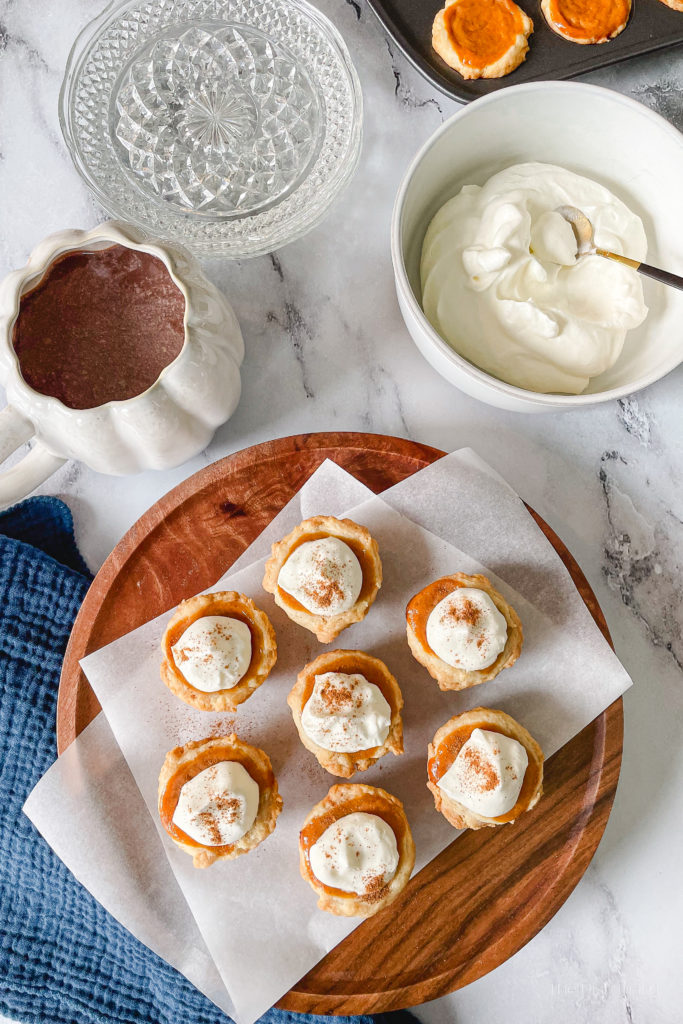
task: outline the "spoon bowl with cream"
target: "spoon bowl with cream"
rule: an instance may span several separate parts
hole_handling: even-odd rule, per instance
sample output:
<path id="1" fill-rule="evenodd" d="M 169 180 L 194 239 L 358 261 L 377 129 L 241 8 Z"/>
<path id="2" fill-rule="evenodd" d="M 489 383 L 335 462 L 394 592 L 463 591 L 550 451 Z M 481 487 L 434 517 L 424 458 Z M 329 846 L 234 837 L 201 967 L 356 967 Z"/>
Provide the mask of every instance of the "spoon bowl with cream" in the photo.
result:
<path id="1" fill-rule="evenodd" d="M 613 366 L 622 350 L 628 330 L 641 325 L 647 314 L 641 282 L 631 266 L 609 265 L 593 255 L 577 260 L 573 228 L 555 209 L 564 196 L 589 209 L 606 248 L 645 257 L 647 243 L 642 221 L 605 187 L 558 166 L 533 162 L 511 166 L 492 176 L 483 186 L 466 185 L 436 213 L 427 230 L 421 253 L 422 308 L 433 327 L 459 354 L 502 381 L 531 391 L 580 394 L 592 379 Z"/>
<path id="2" fill-rule="evenodd" d="M 589 255 L 595 255 L 627 265 L 639 273 L 672 287 L 683 289 L 683 277 L 620 254 L 598 247 L 595 241 L 593 226 L 587 216 L 580 210 L 572 206 L 561 206 L 553 214 L 559 214 L 572 229 L 574 240 L 556 261 L 560 263 L 573 263 L 578 256 Z M 566 257 L 576 243 L 576 253 L 568 259 Z"/>
<path id="3" fill-rule="evenodd" d="M 471 103 L 443 124 L 415 157 L 398 192 L 392 224 L 392 252 L 399 305 L 410 334 L 425 358 L 451 383 L 476 398 L 508 410 L 534 412 L 579 408 L 621 397 L 650 384 L 676 367 L 683 357 L 678 324 L 683 314 L 683 295 L 638 275 L 634 270 L 591 255 L 577 259 L 571 229 L 555 211 L 562 205 L 575 205 L 591 218 L 599 246 L 641 261 L 647 256 L 660 265 L 675 265 L 680 256 L 679 226 L 683 219 L 683 137 L 663 119 L 631 99 L 601 88 L 577 83 L 545 82 L 513 86 Z"/>

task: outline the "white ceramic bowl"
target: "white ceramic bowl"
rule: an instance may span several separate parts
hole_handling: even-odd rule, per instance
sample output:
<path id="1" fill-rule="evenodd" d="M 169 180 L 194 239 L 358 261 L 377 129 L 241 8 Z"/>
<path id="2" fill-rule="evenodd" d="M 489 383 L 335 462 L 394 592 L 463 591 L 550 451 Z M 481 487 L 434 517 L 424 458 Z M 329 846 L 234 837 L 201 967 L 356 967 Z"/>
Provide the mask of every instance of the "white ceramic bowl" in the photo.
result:
<path id="1" fill-rule="evenodd" d="M 473 102 L 446 121 L 419 151 L 407 171 L 397 194 L 392 221 L 392 254 L 399 305 L 410 334 L 423 355 L 444 378 L 468 394 L 496 407 L 525 412 L 574 409 L 614 399 L 639 390 L 664 376 L 683 361 L 683 293 L 643 278 L 649 314 L 642 326 L 628 333 L 623 351 L 614 367 L 590 381 L 587 391 L 577 396 L 537 393 L 506 384 L 460 357 L 437 333 L 422 312 L 419 266 L 422 244 L 428 224 L 441 205 L 467 184 L 483 184 L 491 175 L 512 164 L 535 161 L 558 164 L 606 185 L 642 218 L 648 239 L 648 262 L 683 273 L 683 135 L 666 120 L 639 103 L 609 89 L 573 82 L 538 82 L 509 87 Z"/>

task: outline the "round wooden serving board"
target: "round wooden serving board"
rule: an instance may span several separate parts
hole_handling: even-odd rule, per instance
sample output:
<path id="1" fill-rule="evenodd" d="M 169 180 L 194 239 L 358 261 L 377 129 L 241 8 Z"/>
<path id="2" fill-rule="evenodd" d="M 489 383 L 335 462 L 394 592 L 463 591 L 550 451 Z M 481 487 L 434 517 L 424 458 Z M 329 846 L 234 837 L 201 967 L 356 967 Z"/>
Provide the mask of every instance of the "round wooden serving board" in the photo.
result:
<path id="1" fill-rule="evenodd" d="M 621 698 L 546 762 L 543 800 L 512 827 L 466 832 L 416 876 L 392 907 L 360 925 L 304 977 L 278 1004 L 285 1009 L 317 1014 L 378 1012 L 419 1004 L 470 983 L 495 968 L 527 943 L 553 916 L 580 880 L 603 834 L 616 789 L 621 763 L 623 723 Z M 112 552 L 93 582 L 74 625 L 62 671 L 57 714 L 58 749 L 63 751 L 100 710 L 79 665 L 79 659 L 214 583 L 326 458 L 332 459 L 378 493 L 443 456 L 441 451 L 402 439 L 358 433 L 327 433 L 295 436 L 252 447 L 207 467 L 167 494 L 136 523 Z M 555 533 L 530 509 L 531 515 L 557 551 L 602 633 L 610 639 L 600 607 L 577 563 Z"/>

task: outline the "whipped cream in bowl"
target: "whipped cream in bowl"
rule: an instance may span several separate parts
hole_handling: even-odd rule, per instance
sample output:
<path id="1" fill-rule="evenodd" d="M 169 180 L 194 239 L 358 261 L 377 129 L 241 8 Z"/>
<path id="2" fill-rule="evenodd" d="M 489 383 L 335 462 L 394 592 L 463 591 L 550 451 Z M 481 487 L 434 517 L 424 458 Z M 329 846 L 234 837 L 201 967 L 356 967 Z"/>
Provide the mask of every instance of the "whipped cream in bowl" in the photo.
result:
<path id="1" fill-rule="evenodd" d="M 521 791 L 528 762 L 528 754 L 522 743 L 502 733 L 475 728 L 450 767 L 438 781 L 437 785 L 447 796 L 482 817 L 495 818 L 508 814 L 516 805 Z"/>
<path id="2" fill-rule="evenodd" d="M 353 812 L 340 818 L 327 828 L 311 847 L 309 856 L 311 868 L 317 879 L 328 887 L 361 896 L 369 895 L 388 884 L 395 876 L 399 863 L 399 854 L 395 835 L 391 827 L 378 815 L 364 812 Z"/>
<path id="3" fill-rule="evenodd" d="M 231 616 L 209 615 L 197 618 L 187 627 L 171 649 L 175 664 L 187 682 L 196 689 L 207 693 L 233 688 L 248 670 L 252 655 L 251 631 L 245 622 Z"/>
<path id="4" fill-rule="evenodd" d="M 431 650 L 448 665 L 468 671 L 477 671 L 488 667 L 493 664 L 505 648 L 508 633 L 506 620 L 487 593 L 475 587 L 458 587 L 437 603 L 428 616 L 426 627 L 426 637 Z"/>
<path id="5" fill-rule="evenodd" d="M 626 397 L 653 383 L 681 364 L 680 325 L 683 315 L 683 293 L 644 278 L 643 293 L 648 313 L 641 326 L 627 330 L 623 350 L 611 367 L 591 377 L 581 392 L 535 390 L 507 382 L 453 346 L 430 321 L 423 308 L 420 267 L 423 245 L 429 224 L 442 206 L 465 186 L 484 186 L 497 172 L 520 164 L 543 161 L 604 187 L 632 213 L 642 219 L 648 244 L 647 263 L 674 269 L 680 260 L 680 216 L 671 216 L 682 202 L 680 183 L 683 178 L 683 135 L 650 108 L 615 91 L 586 83 L 541 81 L 507 86 L 457 110 L 419 147 L 398 189 L 392 218 L 391 251 L 398 301 L 406 327 L 421 355 L 451 384 L 468 395 L 495 407 L 529 414 L 557 410 L 575 410 Z M 572 204 L 591 217 L 591 211 L 582 207 L 582 197 L 565 196 L 548 204 L 547 211 Z M 622 252 L 638 260 L 637 251 L 627 251 L 625 238 Z M 467 238 L 461 247 L 474 244 Z M 598 244 L 606 240 L 596 234 Z"/>
<path id="6" fill-rule="evenodd" d="M 301 713 L 301 725 L 307 736 L 320 747 L 329 751 L 353 753 L 383 746 L 390 731 L 392 714 L 390 706 L 378 686 L 359 673 L 326 672 L 315 676 L 313 689 Z"/>
<path id="7" fill-rule="evenodd" d="M 642 221 L 614 193 L 595 181 L 558 166 L 536 162 L 510 166 L 491 177 L 483 186 L 466 185 L 440 208 L 431 221 L 423 242 L 421 263 L 422 305 L 427 319 L 446 342 L 469 361 L 499 379 L 520 388 L 543 393 L 581 394 L 592 379 L 612 367 L 621 353 L 628 331 L 640 325 L 647 315 L 641 278 L 633 268 L 593 255 L 578 256 L 571 228 L 555 210 L 567 204 L 581 209 L 594 224 L 596 245 L 642 262 L 648 250 Z"/>
<path id="8" fill-rule="evenodd" d="M 277 580 L 278 587 L 292 597 L 310 613 L 325 616 L 335 615 L 349 610 L 355 605 L 361 592 L 363 583 L 363 571 L 357 556 L 348 544 L 333 535 L 301 543 L 293 550 L 280 569 Z"/>
<path id="9" fill-rule="evenodd" d="M 228 845 L 236 842 L 246 834 L 254 823 L 258 810 L 260 794 L 259 785 L 239 761 L 222 761 L 203 770 L 191 778 L 182 786 L 172 820 L 173 824 L 196 842 L 208 847 Z"/>

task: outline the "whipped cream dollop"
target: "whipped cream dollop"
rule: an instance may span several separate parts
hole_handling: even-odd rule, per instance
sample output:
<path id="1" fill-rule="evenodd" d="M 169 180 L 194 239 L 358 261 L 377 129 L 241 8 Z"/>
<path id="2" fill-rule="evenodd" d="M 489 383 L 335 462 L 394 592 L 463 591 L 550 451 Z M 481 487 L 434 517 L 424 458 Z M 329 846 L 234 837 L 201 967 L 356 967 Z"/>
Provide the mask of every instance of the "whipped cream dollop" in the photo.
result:
<path id="1" fill-rule="evenodd" d="M 395 834 L 389 825 L 379 816 L 363 812 L 354 812 L 339 819 L 327 828 L 310 849 L 310 863 L 314 874 L 324 885 L 363 896 L 377 893 L 394 877 L 399 863 L 399 857 Z"/>
<path id="2" fill-rule="evenodd" d="M 506 814 L 513 809 L 518 800 L 528 762 L 528 756 L 525 747 L 516 740 L 503 734 L 476 728 L 460 750 L 454 762 L 438 782 L 438 786 L 449 797 L 480 816 L 494 818 Z"/>
<path id="3" fill-rule="evenodd" d="M 426 639 L 432 651 L 448 665 L 468 671 L 476 671 L 492 665 L 503 650 L 507 639 L 507 622 L 488 594 L 478 588 L 458 587 L 436 604 L 428 616 L 426 627 Z"/>
<path id="4" fill-rule="evenodd" d="M 302 543 L 289 556 L 280 570 L 278 577 L 278 586 L 295 599 L 310 613 L 327 616 L 346 611 L 353 607 L 361 591 L 363 578 L 361 565 L 353 550 L 339 538 L 330 536 Z"/>
<path id="5" fill-rule="evenodd" d="M 214 692 L 234 687 L 245 674 L 250 664 L 252 652 L 251 633 L 249 628 L 244 622 L 232 617 L 211 615 L 198 618 L 186 629 L 178 640 L 171 648 L 175 664 L 188 683 L 202 692 Z"/>
<path id="6" fill-rule="evenodd" d="M 540 262 L 569 266 L 573 265 L 577 258 L 577 241 L 571 224 L 559 213 L 555 210 L 549 210 L 539 216 L 531 225 L 530 240 L 530 250 Z"/>
<path id="7" fill-rule="evenodd" d="M 234 843 L 245 835 L 254 823 L 259 805 L 259 786 L 240 762 L 224 761 L 209 767 L 200 772 L 182 786 L 172 820 L 174 824 L 191 838 L 206 846 L 219 846 Z"/>
<path id="8" fill-rule="evenodd" d="M 634 269 L 595 255 L 578 256 L 572 229 L 555 210 L 562 205 L 573 205 L 585 213 L 593 225 L 596 246 L 643 261 L 648 245 L 641 219 L 601 184 L 559 167 L 538 162 L 512 166 L 491 177 L 484 186 L 466 185 L 434 215 L 422 246 L 421 275 L 424 313 L 443 339 L 466 359 L 505 382 L 534 391 L 580 394 L 592 379 L 613 366 L 622 351 L 627 331 L 640 325 L 647 315 L 641 279 Z"/>
<path id="9" fill-rule="evenodd" d="M 391 722 L 391 708 L 378 686 L 359 673 L 326 672 L 315 676 L 313 690 L 302 711 L 301 721 L 305 734 L 319 746 L 327 750 L 339 752 L 355 752 L 381 746 L 387 738 Z"/>

